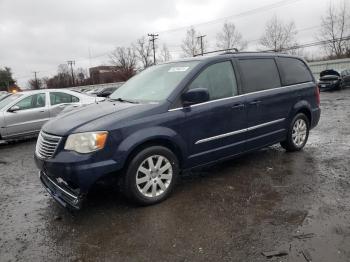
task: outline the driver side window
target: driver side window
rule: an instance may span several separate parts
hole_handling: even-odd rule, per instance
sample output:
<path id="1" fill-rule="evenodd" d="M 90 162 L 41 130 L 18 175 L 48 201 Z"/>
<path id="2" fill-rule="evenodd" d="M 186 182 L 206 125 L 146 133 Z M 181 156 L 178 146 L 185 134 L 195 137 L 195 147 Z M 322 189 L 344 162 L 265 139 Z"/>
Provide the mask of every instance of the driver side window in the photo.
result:
<path id="1" fill-rule="evenodd" d="M 206 88 L 209 93 L 210 100 L 214 100 L 234 96 L 238 94 L 237 90 L 237 86 L 235 74 L 232 65 L 230 61 L 226 61 L 211 65 L 201 72 L 199 76 L 190 84 L 189 89 L 200 88 Z"/>
<path id="2" fill-rule="evenodd" d="M 14 105 L 19 107 L 19 110 L 23 110 L 37 108 L 45 107 L 46 103 L 45 102 L 46 100 L 45 93 L 40 93 L 42 94 L 37 94 L 29 96 L 23 99 L 16 104 Z"/>

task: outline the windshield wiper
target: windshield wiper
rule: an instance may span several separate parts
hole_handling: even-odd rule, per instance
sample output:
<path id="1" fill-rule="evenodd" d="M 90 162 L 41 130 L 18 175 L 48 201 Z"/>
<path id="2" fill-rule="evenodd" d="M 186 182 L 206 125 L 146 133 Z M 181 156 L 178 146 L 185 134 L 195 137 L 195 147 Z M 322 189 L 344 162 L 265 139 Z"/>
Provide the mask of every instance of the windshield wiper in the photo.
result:
<path id="1" fill-rule="evenodd" d="M 129 100 L 128 100 L 121 98 L 108 98 L 108 100 L 121 102 L 125 102 L 130 103 L 137 104 L 140 102 Z"/>

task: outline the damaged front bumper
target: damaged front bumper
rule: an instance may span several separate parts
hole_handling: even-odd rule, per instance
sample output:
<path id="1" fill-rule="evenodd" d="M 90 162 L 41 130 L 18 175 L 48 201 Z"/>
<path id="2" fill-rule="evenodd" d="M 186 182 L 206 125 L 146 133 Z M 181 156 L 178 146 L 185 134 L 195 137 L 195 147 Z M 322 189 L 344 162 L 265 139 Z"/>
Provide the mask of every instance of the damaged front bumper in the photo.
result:
<path id="1" fill-rule="evenodd" d="M 77 191 L 72 189 L 63 183 L 59 183 L 55 181 L 44 173 L 43 171 L 40 171 L 39 174 L 40 179 L 43 185 L 50 195 L 61 205 L 66 208 L 70 208 L 76 210 L 77 210 L 81 209 L 83 201 L 83 195 L 79 194 Z"/>

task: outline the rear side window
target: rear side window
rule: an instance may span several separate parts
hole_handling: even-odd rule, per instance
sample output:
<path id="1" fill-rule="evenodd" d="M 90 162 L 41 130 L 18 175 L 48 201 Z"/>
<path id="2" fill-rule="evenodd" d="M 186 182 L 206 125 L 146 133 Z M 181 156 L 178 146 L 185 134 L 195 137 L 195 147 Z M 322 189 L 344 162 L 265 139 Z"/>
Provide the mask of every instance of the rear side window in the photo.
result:
<path id="1" fill-rule="evenodd" d="M 58 92 L 50 92 L 50 99 L 51 105 L 53 105 L 65 103 L 72 103 L 79 102 L 79 98 L 76 97 L 72 95 L 66 93 Z"/>
<path id="2" fill-rule="evenodd" d="M 304 62 L 298 59 L 294 58 L 285 58 L 282 57 L 278 58 L 278 64 L 281 71 L 281 76 L 283 85 L 290 85 L 313 81 L 311 74 L 308 69 Z"/>
<path id="3" fill-rule="evenodd" d="M 190 84 L 189 89 L 200 88 L 205 88 L 209 91 L 210 100 L 214 100 L 233 96 L 237 95 L 237 87 L 236 80 L 234 72 L 232 65 L 230 61 L 225 61 L 227 62 L 222 62 L 214 64 L 207 67 L 204 71 L 200 73 L 198 77 Z"/>
<path id="4" fill-rule="evenodd" d="M 257 58 L 259 59 L 243 59 L 239 60 L 239 64 L 242 74 L 244 82 L 244 93 L 248 93 L 260 91 L 280 87 L 280 79 L 276 64 L 274 59 Z"/>

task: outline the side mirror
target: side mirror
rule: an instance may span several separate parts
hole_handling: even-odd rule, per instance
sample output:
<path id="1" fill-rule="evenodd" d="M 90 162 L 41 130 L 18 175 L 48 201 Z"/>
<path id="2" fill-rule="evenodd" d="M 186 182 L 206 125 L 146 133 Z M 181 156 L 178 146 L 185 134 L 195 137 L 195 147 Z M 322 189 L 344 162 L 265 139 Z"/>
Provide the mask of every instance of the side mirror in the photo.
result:
<path id="1" fill-rule="evenodd" d="M 196 88 L 189 90 L 181 95 L 183 106 L 186 107 L 191 105 L 205 102 L 209 101 L 209 93 L 207 89 L 205 88 Z"/>
<path id="2" fill-rule="evenodd" d="M 16 106 L 13 106 L 7 111 L 11 112 L 15 112 L 21 109 L 19 108 L 21 107 L 14 105 Z"/>

